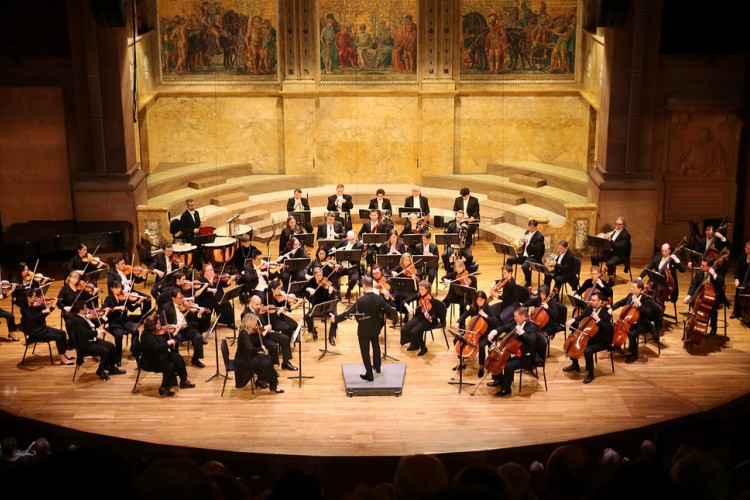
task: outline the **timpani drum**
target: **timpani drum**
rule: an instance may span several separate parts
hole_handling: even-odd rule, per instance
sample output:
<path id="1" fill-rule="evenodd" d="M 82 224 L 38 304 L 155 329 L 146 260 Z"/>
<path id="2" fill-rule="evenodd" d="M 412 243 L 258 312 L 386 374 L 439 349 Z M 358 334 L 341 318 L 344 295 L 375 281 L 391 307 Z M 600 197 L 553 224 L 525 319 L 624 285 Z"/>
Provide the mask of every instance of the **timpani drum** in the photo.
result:
<path id="1" fill-rule="evenodd" d="M 172 246 L 174 253 L 178 255 L 183 262 L 185 263 L 186 267 L 191 267 L 193 263 L 193 256 L 197 246 L 195 245 L 184 243 L 174 243 Z"/>
<path id="2" fill-rule="evenodd" d="M 243 224 L 230 224 L 219 229 L 214 232 L 220 237 L 238 237 L 244 234 L 248 234 L 252 237 L 253 229 L 251 225 Z"/>
<path id="3" fill-rule="evenodd" d="M 230 262 L 234 256 L 235 248 L 235 239 L 230 237 L 223 237 L 217 237 L 213 243 L 208 243 L 203 245 L 203 256 L 205 262 L 210 262 L 215 266 Z"/>

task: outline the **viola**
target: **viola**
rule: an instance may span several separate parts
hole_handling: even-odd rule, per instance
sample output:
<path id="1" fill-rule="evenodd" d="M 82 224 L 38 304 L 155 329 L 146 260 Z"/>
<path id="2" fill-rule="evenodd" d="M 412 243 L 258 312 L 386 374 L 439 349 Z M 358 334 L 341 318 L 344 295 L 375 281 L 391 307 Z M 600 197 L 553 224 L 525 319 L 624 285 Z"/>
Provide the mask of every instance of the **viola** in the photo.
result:
<path id="1" fill-rule="evenodd" d="M 581 320 L 578 329 L 574 329 L 564 342 L 563 350 L 570 359 L 580 359 L 583 355 L 589 341 L 598 331 L 598 327 L 593 317 L 587 316 Z"/>
<path id="2" fill-rule="evenodd" d="M 472 317 L 464 333 L 463 338 L 467 341 L 467 346 L 459 342 L 456 344 L 455 348 L 457 355 L 464 359 L 469 360 L 474 359 L 477 355 L 479 351 L 479 343 L 481 338 L 485 333 L 489 325 L 486 320 L 481 315 L 477 314 L 476 316 Z"/>
<path id="3" fill-rule="evenodd" d="M 432 319 L 430 315 L 430 312 L 432 308 L 431 300 L 431 296 L 428 292 L 427 294 L 419 299 L 418 305 L 423 314 L 428 320 L 430 322 L 432 322 Z"/>
<path id="4" fill-rule="evenodd" d="M 503 338 L 499 345 L 490 344 L 490 352 L 485 361 L 484 368 L 494 375 L 500 375 L 504 370 L 508 360 L 511 354 L 518 352 L 523 342 L 518 337 L 511 332 Z"/>
<path id="5" fill-rule="evenodd" d="M 540 329 L 545 327 L 548 323 L 550 319 L 550 316 L 546 309 L 540 304 L 540 305 L 533 310 L 529 316 L 529 319 L 533 322 L 538 325 Z M 558 290 L 559 289 L 555 288 L 544 300 L 541 304 L 548 304 L 551 297 L 557 294 Z"/>

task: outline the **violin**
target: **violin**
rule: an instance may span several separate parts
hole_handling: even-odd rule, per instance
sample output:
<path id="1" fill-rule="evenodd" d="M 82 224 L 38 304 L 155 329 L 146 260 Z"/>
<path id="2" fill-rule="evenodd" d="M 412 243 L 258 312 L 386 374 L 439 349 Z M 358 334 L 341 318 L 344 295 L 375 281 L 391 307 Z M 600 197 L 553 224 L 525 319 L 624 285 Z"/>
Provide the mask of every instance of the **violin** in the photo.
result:
<path id="1" fill-rule="evenodd" d="M 261 304 L 258 311 L 258 315 L 271 314 L 272 314 L 276 313 L 285 308 L 274 305 L 267 305 Z"/>
<path id="2" fill-rule="evenodd" d="M 405 268 L 402 272 L 406 277 L 414 279 L 418 277 L 418 274 L 416 268 L 414 265 L 415 264 L 411 264 Z"/>
<path id="3" fill-rule="evenodd" d="M 490 344 L 490 351 L 485 361 L 484 368 L 494 375 L 500 375 L 504 370 L 508 360 L 511 354 L 519 352 L 522 342 L 518 337 L 511 332 L 503 338 L 499 345 Z"/>
<path id="4" fill-rule="evenodd" d="M 0 283 L 0 288 L 3 290 L 9 290 L 12 288 L 13 284 L 6 280 L 2 280 Z"/>
<path id="5" fill-rule="evenodd" d="M 432 322 L 432 319 L 430 315 L 430 312 L 432 308 L 431 296 L 428 292 L 427 294 L 419 299 L 418 304 L 419 307 L 425 317 L 430 322 Z"/>
<path id="6" fill-rule="evenodd" d="M 389 281 L 385 278 L 386 277 L 381 275 L 381 276 L 378 280 L 374 280 L 373 284 L 375 289 L 377 289 L 381 291 L 386 291 L 390 292 L 390 284 L 386 282 Z"/>
<path id="7" fill-rule="evenodd" d="M 574 329 L 571 333 L 565 340 L 563 348 L 567 356 L 571 359 L 580 359 L 583 355 L 589 341 L 598 331 L 598 326 L 593 317 L 587 316 L 581 320 L 578 329 Z"/>
<path id="8" fill-rule="evenodd" d="M 116 295 L 116 299 L 119 301 L 132 300 L 136 301 L 141 299 L 146 300 L 150 300 L 150 297 L 146 296 L 133 292 L 121 292 L 120 294 Z"/>
<path id="9" fill-rule="evenodd" d="M 75 290 L 79 292 L 84 291 L 84 290 L 92 295 L 98 293 L 99 289 L 91 282 L 83 282 L 79 281 L 75 287 Z"/>
<path id="10" fill-rule="evenodd" d="M 83 262 L 96 264 L 98 266 L 104 266 L 109 267 L 108 265 L 99 258 L 87 252 L 86 256 L 82 257 L 81 260 Z"/>
<path id="11" fill-rule="evenodd" d="M 85 318 L 90 320 L 97 319 L 105 315 L 106 311 L 102 310 L 92 309 L 86 309 L 84 314 Z"/>
<path id="12" fill-rule="evenodd" d="M 225 274 L 218 275 L 214 275 L 213 279 L 211 280 L 211 284 L 216 286 L 219 282 L 223 283 L 227 283 L 232 280 L 237 278 L 239 276 L 236 274 L 231 275 L 227 273 L 223 273 Z"/>
<path id="13" fill-rule="evenodd" d="M 509 283 L 511 276 L 509 275 L 508 277 L 502 280 L 495 283 L 490 289 L 487 300 L 488 302 L 492 300 L 496 299 L 503 287 Z"/>
<path id="14" fill-rule="evenodd" d="M 125 269 L 123 271 L 124 274 L 129 275 L 133 273 L 137 274 L 146 273 L 152 274 L 156 271 L 147 267 L 137 266 L 125 265 Z"/>
<path id="15" fill-rule="evenodd" d="M 465 330 L 463 337 L 467 344 L 464 344 L 460 342 L 455 345 L 455 348 L 457 355 L 466 360 L 471 360 L 475 358 L 479 351 L 479 341 L 486 331 L 489 325 L 487 321 L 480 315 L 478 314 L 472 318 Z"/>

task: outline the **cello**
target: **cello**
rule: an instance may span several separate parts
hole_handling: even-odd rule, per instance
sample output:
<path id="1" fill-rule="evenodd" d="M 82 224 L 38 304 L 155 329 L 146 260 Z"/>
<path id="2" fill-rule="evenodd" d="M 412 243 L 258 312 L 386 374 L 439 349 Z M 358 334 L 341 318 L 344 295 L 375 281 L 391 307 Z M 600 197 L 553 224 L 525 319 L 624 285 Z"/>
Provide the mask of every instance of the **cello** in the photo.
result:
<path id="1" fill-rule="evenodd" d="M 459 356 L 464 360 L 471 360 L 475 358 L 479 351 L 479 343 L 481 338 L 489 327 L 487 321 L 478 314 L 473 317 L 464 332 L 463 338 L 467 344 L 460 343 L 456 343 L 455 348 L 457 355 Z"/>
<path id="2" fill-rule="evenodd" d="M 636 324 L 640 317 L 640 310 L 632 304 L 624 306 L 617 321 L 614 326 L 613 341 L 614 346 L 620 347 L 624 344 L 628 337 L 628 333 L 632 326 Z M 640 298 L 638 302 L 640 307 Z"/>
<path id="3" fill-rule="evenodd" d="M 693 305 L 693 310 L 689 318 L 685 324 L 685 335 L 683 340 L 689 345 L 699 345 L 702 341 L 707 332 L 710 314 L 713 309 L 716 302 L 716 291 L 714 286 L 710 281 L 710 275 L 707 271 L 703 280 L 694 293 Z M 726 247 L 712 266 L 715 271 L 725 262 L 729 255 L 729 251 Z"/>
<path id="4" fill-rule="evenodd" d="M 580 359 L 583 355 L 589 341 L 598 331 L 598 327 L 593 317 L 589 315 L 581 320 L 578 329 L 573 329 L 573 331 L 565 340 L 563 350 L 570 359 Z"/>
<path id="5" fill-rule="evenodd" d="M 506 336 L 498 345 L 490 344 L 490 352 L 485 361 L 484 368 L 494 375 L 500 375 L 504 370 L 508 360 L 511 354 L 518 352 L 523 342 L 511 331 Z"/>
<path id="6" fill-rule="evenodd" d="M 547 297 L 546 297 L 542 303 L 538 306 L 530 313 L 529 318 L 533 323 L 537 324 L 540 329 L 543 329 L 548 323 L 550 319 L 550 316 L 547 310 L 544 308 L 542 304 L 548 304 L 548 303 L 552 296 L 557 295 L 559 289 L 555 288 Z"/>

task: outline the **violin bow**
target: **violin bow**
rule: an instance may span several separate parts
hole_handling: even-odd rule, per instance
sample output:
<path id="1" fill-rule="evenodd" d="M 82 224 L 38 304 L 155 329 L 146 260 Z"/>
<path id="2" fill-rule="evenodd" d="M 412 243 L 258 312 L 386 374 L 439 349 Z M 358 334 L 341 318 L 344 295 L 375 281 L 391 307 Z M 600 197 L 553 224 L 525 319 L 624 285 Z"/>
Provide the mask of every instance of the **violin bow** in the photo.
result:
<path id="1" fill-rule="evenodd" d="M 27 288 L 31 288 L 35 277 L 37 268 L 39 263 L 39 259 L 37 259 L 35 264 L 34 269 L 32 272 L 32 275 L 29 284 L 25 287 Z"/>

